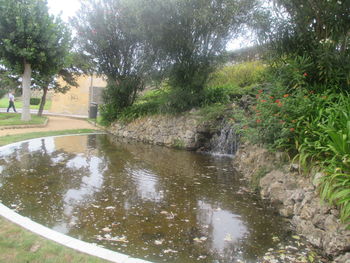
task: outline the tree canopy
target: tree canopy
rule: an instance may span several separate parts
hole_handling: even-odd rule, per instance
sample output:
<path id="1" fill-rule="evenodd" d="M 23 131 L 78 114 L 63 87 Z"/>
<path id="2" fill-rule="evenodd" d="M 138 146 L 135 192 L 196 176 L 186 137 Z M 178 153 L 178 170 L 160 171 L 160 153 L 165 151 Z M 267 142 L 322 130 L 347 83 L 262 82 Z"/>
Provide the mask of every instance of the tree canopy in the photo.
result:
<path id="1" fill-rule="evenodd" d="M 0 56 L 4 62 L 5 66 L 18 74 L 22 74 L 23 103 L 22 120 L 30 120 L 30 114 L 29 107 L 31 75 L 32 70 L 39 72 L 40 74 L 48 76 L 56 73 L 64 63 L 66 55 L 69 49 L 70 37 L 70 32 L 63 22 L 59 18 L 55 18 L 48 13 L 47 1 L 39 0 L 20 0 L 16 1 L 8 0 L 0 0 Z"/>

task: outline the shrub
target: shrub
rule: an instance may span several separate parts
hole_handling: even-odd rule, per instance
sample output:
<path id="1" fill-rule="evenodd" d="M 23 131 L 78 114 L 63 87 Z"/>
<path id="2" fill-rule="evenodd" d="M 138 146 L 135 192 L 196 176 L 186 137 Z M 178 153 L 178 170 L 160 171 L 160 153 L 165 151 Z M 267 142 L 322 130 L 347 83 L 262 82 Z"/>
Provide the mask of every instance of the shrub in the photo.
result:
<path id="1" fill-rule="evenodd" d="M 292 94 L 286 93 L 282 95 L 283 88 L 276 86 L 268 90 L 261 90 L 256 94 L 257 100 L 257 104 L 251 108 L 254 113 L 251 125 L 255 129 L 256 142 L 266 144 L 273 148 L 279 148 L 283 150 L 287 150 L 291 153 L 296 155 L 302 167 L 307 171 L 310 166 L 319 166 L 326 174 L 321 181 L 320 191 L 323 198 L 339 206 L 341 214 L 341 219 L 345 222 L 350 222 L 350 125 L 350 96 L 346 94 L 336 94 L 329 92 L 316 94 L 311 91 L 307 91 L 299 89 Z M 330 88 L 332 91 L 336 88 Z"/>
<path id="2" fill-rule="evenodd" d="M 39 105 L 41 100 L 40 98 L 30 98 L 30 105 Z"/>

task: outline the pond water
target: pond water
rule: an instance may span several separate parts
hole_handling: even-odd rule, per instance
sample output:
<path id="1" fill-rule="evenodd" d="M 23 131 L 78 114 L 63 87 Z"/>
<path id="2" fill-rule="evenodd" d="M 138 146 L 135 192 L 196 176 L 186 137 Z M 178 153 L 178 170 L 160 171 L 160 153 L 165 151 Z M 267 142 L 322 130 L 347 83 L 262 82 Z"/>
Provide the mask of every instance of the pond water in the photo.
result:
<path id="1" fill-rule="evenodd" d="M 0 199 L 2 203 L 37 222 L 70 236 L 136 257 L 155 262 L 235 262 L 241 260 L 245 262 L 255 262 L 270 248 L 276 246 L 274 239 L 285 240 L 290 234 L 284 222 L 261 200 L 254 194 L 249 192 L 243 179 L 233 170 L 231 158 L 218 157 L 136 143 L 117 142 L 107 135 L 90 135 L 68 136 L 36 139 L 2 148 L 0 155 Z"/>

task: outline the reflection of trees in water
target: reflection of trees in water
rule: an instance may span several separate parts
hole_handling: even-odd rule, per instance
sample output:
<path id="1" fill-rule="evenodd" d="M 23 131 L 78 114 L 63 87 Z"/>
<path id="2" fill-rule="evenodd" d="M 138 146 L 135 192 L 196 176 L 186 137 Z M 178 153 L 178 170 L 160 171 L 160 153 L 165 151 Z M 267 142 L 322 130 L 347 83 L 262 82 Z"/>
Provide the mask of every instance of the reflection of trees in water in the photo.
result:
<path id="1" fill-rule="evenodd" d="M 107 227 L 111 229 L 110 236 L 126 235 L 129 242 L 124 248 L 119 243 L 101 242 L 114 249 L 116 245 L 126 253 L 139 256 L 154 254 L 159 255 L 166 247 L 177 251 L 178 260 L 189 262 L 188 255 L 193 255 L 195 260 L 198 256 L 219 254 L 225 258 L 233 258 L 232 251 L 243 250 L 243 254 L 260 254 L 269 246 L 268 238 L 278 232 L 280 222 L 258 205 L 259 200 L 249 194 L 242 194 L 240 178 L 232 171 L 230 160 L 217 159 L 209 156 L 154 146 L 116 141 L 112 142 L 110 137 L 102 135 L 87 136 L 87 148 L 83 153 L 75 154 L 49 149 L 43 139 L 36 150 L 28 153 L 30 147 L 25 144 L 6 158 L 3 174 L 13 174 L 12 177 L 3 177 L 4 184 L 0 196 L 8 205 L 14 200 L 21 200 L 24 208 L 23 214 L 29 214 L 37 221 L 67 232 L 71 235 L 93 242 L 97 242 L 94 236 L 107 234 L 101 230 Z M 218 232 L 218 228 L 226 229 L 226 222 L 232 223 L 231 216 L 236 216 L 236 222 L 242 222 L 242 227 L 249 230 L 244 236 L 245 241 L 226 242 L 219 247 L 213 243 L 220 233 L 224 239 L 226 233 Z M 225 220 L 223 224 L 212 221 L 221 216 Z M 235 238 L 233 228 L 227 227 L 229 233 Z M 163 245 L 155 245 L 156 240 L 163 240 Z M 202 237 L 207 237 L 207 240 L 197 241 Z M 6 198 L 1 195 L 6 191 Z"/>
<path id="2" fill-rule="evenodd" d="M 41 147 L 30 153 L 27 143 L 22 144 L 21 147 L 12 154 L 6 157 L 6 165 L 4 166 L 3 175 L 12 175 L 7 177 L 3 178 L 3 185 L 1 193 L 1 198 L 8 206 L 14 202 L 20 202 L 23 209 L 20 213 L 34 218 L 38 222 L 51 227 L 58 221 L 63 219 L 63 198 L 65 194 L 71 187 L 77 187 L 80 183 L 79 177 L 85 171 L 81 169 L 68 168 L 65 164 L 75 156 L 74 154 L 68 154 L 63 151 L 55 151 L 49 154 L 46 148 L 45 139 L 41 139 Z"/>
<path id="3" fill-rule="evenodd" d="M 227 254 L 228 248 L 235 245 L 235 250 L 240 249 L 243 254 L 262 254 L 271 244 L 272 236 L 283 232 L 282 226 L 283 222 L 272 213 L 262 209 L 259 199 L 253 193 L 246 193 L 240 189 L 242 185 L 241 178 L 233 171 L 231 161 L 224 158 L 214 158 L 209 156 L 154 146 L 144 145 L 137 143 L 126 143 L 114 140 L 113 144 L 119 149 L 123 149 L 127 156 L 136 160 L 132 164 L 135 169 L 143 168 L 149 171 L 157 178 L 157 190 L 165 192 L 162 202 L 157 201 L 150 205 L 150 209 L 154 209 L 156 213 L 160 213 L 163 209 L 175 213 L 180 221 L 172 222 L 176 227 L 165 230 L 173 236 L 175 241 L 194 247 L 193 238 L 208 235 L 212 237 L 199 245 L 203 247 L 207 246 L 206 250 L 213 249 L 214 245 L 209 242 L 215 238 L 213 232 L 214 227 L 213 223 L 209 223 L 209 227 L 203 227 L 203 221 L 198 216 L 201 210 L 198 203 L 204 201 L 211 204 L 211 209 L 202 212 L 203 217 L 210 218 L 215 209 L 220 209 L 228 211 L 242 223 L 242 227 L 248 229 L 244 236 L 246 241 L 244 246 L 239 242 L 234 243 L 226 242 L 223 250 L 217 252 Z M 140 204 L 145 206 L 145 200 L 135 200 Z M 185 224 L 180 220 L 190 220 Z M 168 206 L 176 203 L 176 207 Z M 161 229 L 167 229 L 166 225 Z M 222 229 L 226 226 L 221 224 Z M 112 140 L 108 138 L 103 140 Z"/>

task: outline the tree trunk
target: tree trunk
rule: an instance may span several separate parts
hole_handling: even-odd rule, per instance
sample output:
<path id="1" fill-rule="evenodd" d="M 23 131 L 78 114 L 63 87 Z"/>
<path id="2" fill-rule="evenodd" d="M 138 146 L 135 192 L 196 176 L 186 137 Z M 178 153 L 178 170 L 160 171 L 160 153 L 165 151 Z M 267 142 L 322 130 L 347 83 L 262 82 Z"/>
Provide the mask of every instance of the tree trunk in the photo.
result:
<path id="1" fill-rule="evenodd" d="M 27 121 L 31 120 L 30 109 L 30 96 L 31 74 L 31 64 L 30 64 L 25 61 L 24 62 L 24 72 L 22 78 L 22 98 L 23 102 L 21 120 L 23 121 Z"/>
<path id="2" fill-rule="evenodd" d="M 46 98 L 48 90 L 48 86 L 47 86 L 43 88 L 43 93 L 40 104 L 38 114 L 36 115 L 41 116 L 42 116 L 42 115 L 46 101 Z"/>

